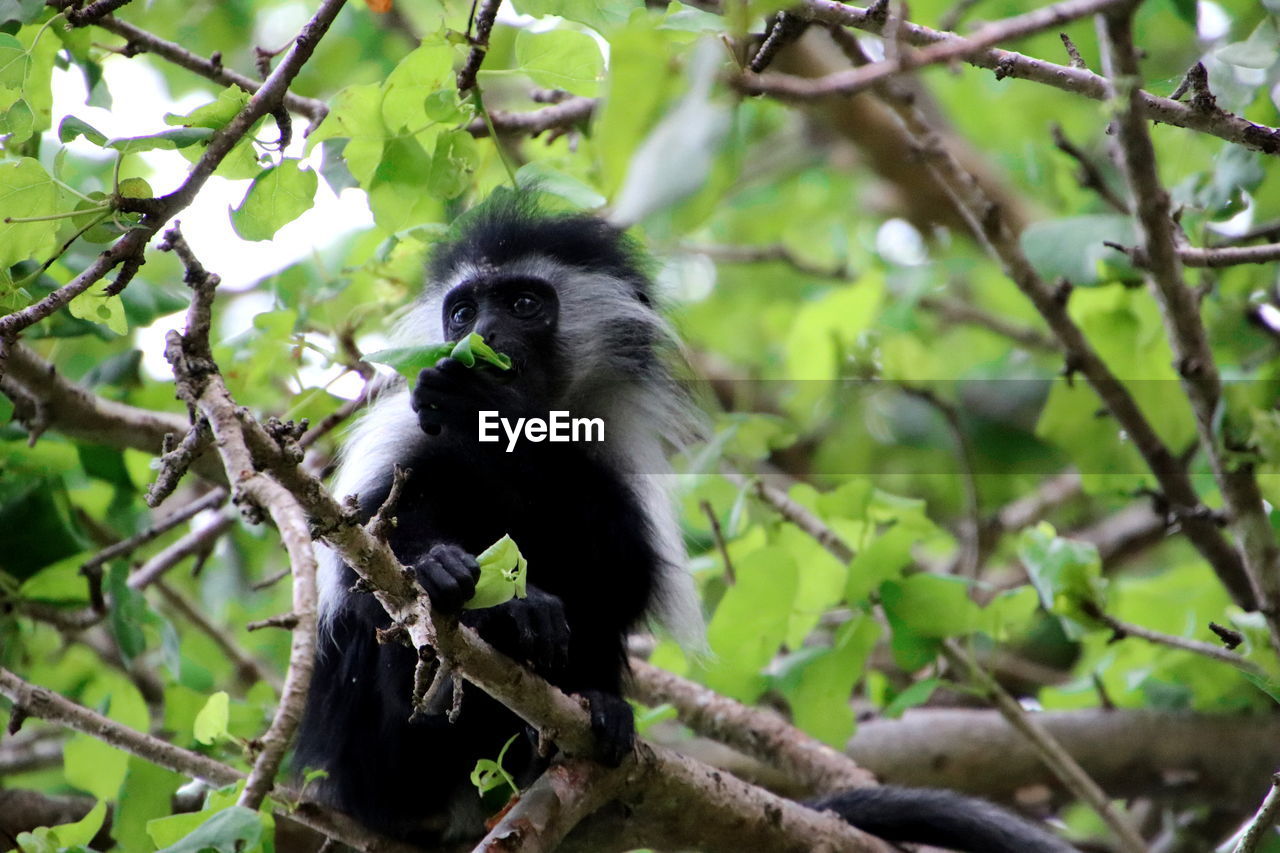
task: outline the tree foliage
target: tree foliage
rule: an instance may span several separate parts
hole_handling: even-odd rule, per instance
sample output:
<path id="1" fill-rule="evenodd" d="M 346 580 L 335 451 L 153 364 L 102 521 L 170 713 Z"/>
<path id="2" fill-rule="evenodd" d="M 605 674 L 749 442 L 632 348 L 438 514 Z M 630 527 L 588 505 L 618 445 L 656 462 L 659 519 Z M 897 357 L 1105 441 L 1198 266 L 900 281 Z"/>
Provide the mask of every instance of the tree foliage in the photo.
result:
<path id="1" fill-rule="evenodd" d="M 921 0 L 862 8 L 828 3 L 511 0 L 494 24 L 495 2 L 300 3 L 287 0 L 94 4 L 0 0 L 0 658 L 12 735 L 0 744 L 2 787 L 76 798 L 61 820 L 0 815 L 0 849 L 273 850 L 291 791 L 246 804 L 243 781 L 192 803 L 175 797 L 186 778 L 147 750 L 43 722 L 15 679 L 46 688 L 121 724 L 248 773 L 291 725 L 276 713 L 302 655 L 288 633 L 300 616 L 270 488 L 246 495 L 210 446 L 208 416 L 168 371 L 164 331 L 185 328 L 196 274 L 180 239 L 159 238 L 176 217 L 200 264 L 226 279 L 213 304 L 209 354 L 233 400 L 270 434 L 321 473 L 381 364 L 403 365 L 385 335 L 419 289 L 425 258 L 459 212 L 501 187 L 535 188 L 556 208 L 600 210 L 642 238 L 712 414 L 713 436 L 681 454 L 681 518 L 708 618 L 707 655 L 658 636 L 650 661 L 737 701 L 780 708 L 802 736 L 841 750 L 869 715 L 888 719 L 1013 694 L 1044 710 L 1092 714 L 1097 708 L 1270 717 L 1280 696 L 1280 552 L 1274 506 L 1280 504 L 1279 280 L 1280 6 L 1270 0 L 1065 1 L 1041 21 L 1014 0 Z M 1182 800 L 1079 758 L 1108 794 L 1149 803 L 1192 848 L 1221 842 L 1262 803 L 1276 750 L 1242 741 L 1244 799 L 1215 796 L 1212 773 L 1189 782 Z M 1073 837 L 1112 843 L 1127 817 L 1087 800 L 1052 755 L 1039 810 L 1061 812 Z M 661 695 L 640 719 L 654 737 L 673 738 Z M 1187 773 L 1196 759 L 1143 756 L 1132 766 Z M 258 455 L 248 469 L 298 495 L 298 485 Z"/>

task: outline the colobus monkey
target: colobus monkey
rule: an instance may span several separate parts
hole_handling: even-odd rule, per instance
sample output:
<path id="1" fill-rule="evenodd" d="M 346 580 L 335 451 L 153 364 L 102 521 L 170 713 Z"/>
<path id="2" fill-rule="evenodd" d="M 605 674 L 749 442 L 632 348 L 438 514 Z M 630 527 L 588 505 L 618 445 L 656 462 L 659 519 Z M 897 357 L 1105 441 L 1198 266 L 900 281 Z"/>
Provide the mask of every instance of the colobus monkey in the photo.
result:
<path id="1" fill-rule="evenodd" d="M 395 464 L 411 470 L 399 500 L 389 544 L 443 612 L 458 612 L 475 589 L 478 552 L 509 533 L 529 561 L 528 597 L 460 616 L 494 646 L 585 702 L 605 760 L 617 763 L 634 745 L 634 715 L 622 696 L 627 632 L 649 617 L 683 640 L 698 643 L 702 625 L 699 602 L 687 573 L 681 532 L 664 485 L 666 443 L 684 432 L 687 405 L 671 374 L 674 339 L 657 310 L 643 260 L 631 242 L 612 226 L 587 214 L 544 215 L 528 197 L 509 194 L 483 204 L 460 222 L 452 239 L 435 250 L 425 291 L 397 333 L 401 345 L 425 346 L 477 333 L 514 363 L 510 372 L 468 368 L 450 358 L 422 371 L 411 388 L 383 394 L 351 431 L 334 489 L 337 495 L 355 494 L 366 519 L 386 500 Z M 317 795 L 373 827 L 419 844 L 480 833 L 482 814 L 469 775 L 478 758 L 494 758 L 525 726 L 515 715 L 477 689 L 464 689 L 451 723 L 448 706 L 411 723 L 415 653 L 399 644 L 379 644 L 374 632 L 389 620 L 373 596 L 352 592 L 355 573 L 329 552 L 321 569 L 321 644 L 294 765 L 327 771 Z M 847 793 L 815 802 L 886 838 L 948 844 L 977 853 L 1057 853 L 1070 849 L 1035 827 L 989 805 L 944 793 L 889 788 Z M 604 420 L 604 443 L 478 442 L 479 412 L 492 410 L 511 420 L 559 411 Z M 546 765 L 529 737 L 515 737 L 503 764 L 523 785 Z"/>

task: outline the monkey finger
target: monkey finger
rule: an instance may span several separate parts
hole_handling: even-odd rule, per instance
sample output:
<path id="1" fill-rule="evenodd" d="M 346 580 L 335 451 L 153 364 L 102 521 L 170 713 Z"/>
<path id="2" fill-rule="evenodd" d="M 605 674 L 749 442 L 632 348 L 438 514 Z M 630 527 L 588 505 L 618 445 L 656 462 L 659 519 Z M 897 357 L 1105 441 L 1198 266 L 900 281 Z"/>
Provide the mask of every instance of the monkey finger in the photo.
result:
<path id="1" fill-rule="evenodd" d="M 470 591 L 465 594 L 457 579 L 430 553 L 418 561 L 413 567 L 417 580 L 423 587 L 431 601 L 433 607 L 445 613 L 456 613 L 474 592 L 474 581 Z"/>
<path id="2" fill-rule="evenodd" d="M 473 591 L 476 582 L 479 576 L 480 569 L 477 560 L 470 553 L 458 546 L 449 544 L 436 544 L 428 553 L 434 558 L 462 584 L 469 583 Z"/>
<path id="3" fill-rule="evenodd" d="M 580 694 L 587 700 L 590 712 L 591 726 L 600 750 L 599 761 L 611 767 L 617 767 L 634 746 L 635 737 L 634 714 L 629 704 L 618 695 L 603 691 L 593 690 Z"/>

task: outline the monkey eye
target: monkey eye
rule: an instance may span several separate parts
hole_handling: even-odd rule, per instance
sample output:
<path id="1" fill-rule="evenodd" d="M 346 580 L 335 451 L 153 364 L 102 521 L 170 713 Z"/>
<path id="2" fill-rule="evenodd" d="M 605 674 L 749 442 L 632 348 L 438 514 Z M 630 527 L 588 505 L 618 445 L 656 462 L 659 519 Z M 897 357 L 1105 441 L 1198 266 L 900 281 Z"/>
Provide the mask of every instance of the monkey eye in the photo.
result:
<path id="1" fill-rule="evenodd" d="M 474 305 L 465 302 L 457 305 L 452 309 L 450 316 L 450 321 L 452 325 L 459 326 L 464 326 L 469 324 L 475 319 L 476 313 L 476 309 Z"/>
<path id="2" fill-rule="evenodd" d="M 538 313 L 541 307 L 541 303 L 535 296 L 525 293 L 517 296 L 511 301 L 511 311 L 517 318 L 527 319 L 532 317 Z"/>

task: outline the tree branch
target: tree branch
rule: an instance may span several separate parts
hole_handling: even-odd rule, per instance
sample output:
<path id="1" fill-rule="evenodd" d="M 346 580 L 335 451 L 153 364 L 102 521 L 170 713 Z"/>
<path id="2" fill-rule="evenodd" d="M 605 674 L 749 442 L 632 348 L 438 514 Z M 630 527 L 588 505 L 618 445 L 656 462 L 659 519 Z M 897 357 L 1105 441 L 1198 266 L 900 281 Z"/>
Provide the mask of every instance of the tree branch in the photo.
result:
<path id="1" fill-rule="evenodd" d="M 1205 248 L 1179 247 L 1176 252 L 1182 264 L 1188 267 L 1203 267 L 1214 268 L 1238 265 L 1271 263 L 1280 259 L 1280 243 L 1271 243 L 1256 246 Z"/>
<path id="2" fill-rule="evenodd" d="M 528 789 L 521 793 L 515 804 L 474 848 L 475 853 L 551 853 L 576 825 L 610 799 L 620 784 L 620 771 L 608 769 L 597 763 L 581 759 L 569 759 L 553 763 Z"/>
<path id="3" fill-rule="evenodd" d="M 1234 808 L 1261 799 L 1279 755 L 1272 745 L 1280 741 L 1280 716 L 1091 709 L 1076 711 L 1037 712 L 1035 719 L 1114 797 L 1152 797 L 1160 801 Z M 1061 791 L 1061 785 L 1022 736 L 996 710 L 917 707 L 896 720 L 876 719 L 861 722 L 847 749 L 850 756 L 886 783 L 953 789 L 1006 802 L 1016 802 L 1020 791 L 1044 785 Z"/>
<path id="4" fill-rule="evenodd" d="M 1139 223 L 1148 282 L 1160 309 L 1183 389 L 1191 405 L 1200 440 L 1241 545 L 1244 569 L 1270 626 L 1273 646 L 1280 651 L 1280 553 L 1251 464 L 1232 465 L 1219 441 L 1217 423 L 1221 401 L 1221 381 L 1199 312 L 1199 298 L 1184 282 L 1176 249 L 1174 225 L 1170 215 L 1170 200 L 1158 177 L 1154 150 L 1144 118 L 1139 114 L 1137 95 L 1141 71 L 1132 35 L 1132 4 L 1100 17 L 1108 69 L 1120 106 L 1115 117 L 1116 141 Z"/>
<path id="5" fill-rule="evenodd" d="M 125 752 L 177 773 L 220 787 L 235 784 L 246 777 L 242 772 L 208 757 L 127 727 L 44 688 L 30 684 L 4 668 L 0 667 L 0 694 L 7 697 L 28 716 L 39 718 L 87 735 Z M 305 800 L 287 816 L 367 853 L 419 853 L 416 848 L 390 840 L 363 828 L 346 816 Z M 281 802 L 299 802 L 298 793 L 280 787 L 278 793 Z"/>
<path id="6" fill-rule="evenodd" d="M 223 381 L 213 358 L 209 340 L 210 313 L 218 278 L 204 270 L 175 226 L 166 233 L 160 250 L 173 250 L 186 268 L 185 282 L 193 289 L 185 336 L 171 330 L 167 337 L 165 355 L 173 367 L 179 397 L 208 421 L 237 504 L 247 503 L 270 515 L 285 545 L 293 575 L 293 612 L 298 618 L 298 629 L 291 634 L 290 658 L 279 703 L 267 731 L 257 740 L 261 747 L 238 803 L 256 810 L 273 785 L 286 750 L 301 717 L 314 667 L 316 640 L 317 562 L 305 512 L 291 493 L 271 477 L 257 471 L 238 409 Z"/>
<path id="7" fill-rule="evenodd" d="M 1137 91 L 1136 97 L 1139 110 L 1146 119 L 1206 133 L 1243 146 L 1272 154 L 1280 153 L 1280 130 L 1255 123 L 1226 112 L 1206 112 L 1174 100 Z M 992 48 L 965 55 L 963 60 L 975 66 L 993 70 L 999 79 L 1010 77 L 1028 80 L 1100 101 L 1108 98 L 1105 78 L 1084 69 L 1050 63 L 1014 52 Z M 892 32 L 898 40 L 914 46 L 967 41 L 959 36 L 902 20 L 891 15 L 871 15 L 868 10 L 845 4 L 836 0 L 804 0 L 794 11 L 799 16 L 825 23 L 862 30 L 880 35 Z"/>
<path id="8" fill-rule="evenodd" d="M 1128 0 L 1065 0 L 1059 3 L 1020 15 L 986 24 L 973 34 L 963 37 L 952 34 L 914 52 L 898 51 L 896 56 L 888 57 L 883 61 L 835 73 L 819 79 L 806 80 L 770 74 L 743 76 L 742 87 L 751 94 L 768 94 L 782 99 L 807 100 L 837 95 L 848 96 L 868 89 L 896 75 L 931 65 L 966 60 L 985 52 L 995 44 L 1057 27 L 1065 23 L 1103 11 Z M 898 26 L 890 31 L 899 36 L 903 21 L 886 19 L 885 27 Z"/>
<path id="9" fill-rule="evenodd" d="M 575 96 L 558 103 L 529 112 L 489 111 L 489 117 L 495 131 L 500 135 L 527 135 L 535 137 L 546 131 L 559 131 L 584 123 L 590 119 L 598 105 L 597 99 Z M 489 136 L 489 127 L 482 117 L 477 117 L 468 124 L 467 129 L 472 136 L 480 138 Z"/>
<path id="10" fill-rule="evenodd" d="M 1254 853 L 1270 830 L 1280 813 L 1280 773 L 1273 776 L 1271 788 L 1257 812 L 1246 828 L 1238 843 L 1233 849 L 1233 853 Z"/>
<path id="11" fill-rule="evenodd" d="M 773 713 L 750 707 L 636 658 L 631 658 L 631 692 L 638 701 L 650 706 L 668 703 L 675 707 L 681 722 L 696 732 L 731 747 L 783 771 L 802 788 L 814 794 L 828 793 L 852 787 L 864 787 L 876 784 L 875 777 L 845 756 L 802 732 Z"/>
<path id="12" fill-rule="evenodd" d="M 196 55 L 175 42 L 171 42 L 125 21 L 110 16 L 95 22 L 97 26 L 127 40 L 126 53 L 152 53 L 176 65 L 212 81 L 228 86 L 233 85 L 252 95 L 263 85 L 261 81 L 222 66 L 220 54 L 212 60 Z M 284 107 L 307 118 L 313 128 L 328 114 L 328 106 L 321 100 L 286 92 L 282 102 Z"/>

